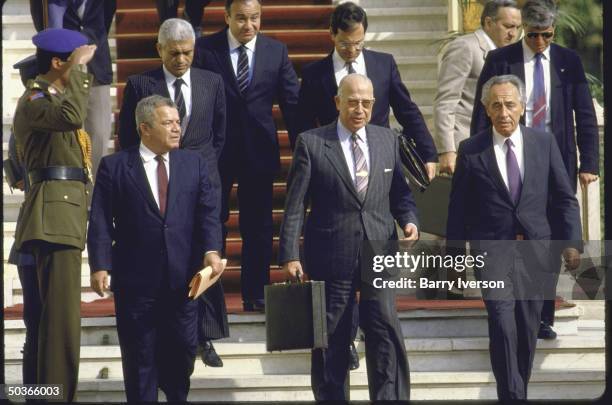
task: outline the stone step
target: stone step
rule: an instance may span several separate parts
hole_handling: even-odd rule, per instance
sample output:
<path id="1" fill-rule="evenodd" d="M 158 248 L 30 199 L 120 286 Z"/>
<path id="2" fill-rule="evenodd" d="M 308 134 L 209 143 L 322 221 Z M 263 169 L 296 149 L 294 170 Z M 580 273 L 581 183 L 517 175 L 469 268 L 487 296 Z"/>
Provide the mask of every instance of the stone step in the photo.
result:
<path id="1" fill-rule="evenodd" d="M 270 6 L 287 5 L 327 5 L 331 3 L 331 0 L 265 0 L 265 4 L 264 7 Z M 154 8 L 150 0 L 117 0 L 117 10 L 143 9 Z M 225 3 L 225 0 L 212 0 L 207 7 L 223 7 Z M 441 0 L 432 0 L 435 1 L 443 1 Z M 403 2 L 407 0 L 399 0 Z M 179 7 L 180 10 L 183 7 Z"/>
<path id="2" fill-rule="evenodd" d="M 215 348 L 224 361 L 224 368 L 208 368 L 199 360 L 195 363 L 194 378 L 217 376 L 307 374 L 310 369 L 310 351 L 298 350 L 279 352 L 267 352 L 264 342 L 247 343 L 243 342 L 229 343 L 221 341 L 215 343 Z M 404 339 L 411 372 L 422 372 L 426 371 L 447 372 L 486 371 L 490 369 L 489 346 L 489 338 L 448 338 Z M 566 336 L 553 341 L 539 341 L 534 362 L 534 370 L 605 370 L 604 337 L 602 332 L 599 336 Z M 102 368 L 107 368 L 109 378 L 123 378 L 121 363 L 121 353 L 118 344 L 81 346 L 79 380 L 98 378 Z M 7 346 L 5 353 L 5 371 L 8 379 L 21 379 L 21 346 Z M 356 346 L 361 359 L 360 367 L 356 372 L 367 370 L 365 359 L 365 344 L 359 341 Z"/>
<path id="3" fill-rule="evenodd" d="M 309 373 L 296 375 L 248 375 L 236 377 L 218 377 L 192 378 L 188 401 L 214 402 L 237 401 L 245 402 L 258 401 L 270 402 L 275 401 L 313 401 Z M 496 400 L 496 382 L 490 371 L 475 371 L 462 373 L 450 372 L 411 372 L 411 400 Z M 529 386 L 529 399 L 593 399 L 601 396 L 605 387 L 603 370 L 577 370 L 573 371 L 557 370 L 536 371 L 532 374 Z M 80 402 L 122 402 L 126 401 L 123 381 L 119 379 L 80 380 L 76 400 Z M 367 377 L 364 372 L 352 372 L 351 377 L 351 400 L 368 400 Z M 165 396 L 160 392 L 159 401 L 165 401 Z"/>
<path id="4" fill-rule="evenodd" d="M 406 7 L 395 7 L 367 8 L 366 11 L 368 19 L 368 33 L 387 32 L 391 31 L 396 33 L 403 32 L 426 31 L 445 31 L 448 25 L 447 18 L 447 13 L 448 7 L 444 6 L 408 6 Z"/>

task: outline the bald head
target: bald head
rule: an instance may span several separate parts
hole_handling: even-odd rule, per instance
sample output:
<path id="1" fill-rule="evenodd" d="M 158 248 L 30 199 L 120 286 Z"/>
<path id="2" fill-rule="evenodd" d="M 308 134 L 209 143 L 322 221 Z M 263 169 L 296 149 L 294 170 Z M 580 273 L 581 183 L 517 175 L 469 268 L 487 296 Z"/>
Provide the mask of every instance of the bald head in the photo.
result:
<path id="1" fill-rule="evenodd" d="M 343 126 L 347 128 L 350 132 L 355 132 L 363 127 L 369 122 L 374 102 L 373 86 L 371 80 L 365 76 L 360 74 L 349 74 L 342 79 L 339 84 L 337 96 L 335 98 L 336 106 L 339 112 L 339 119 Z"/>

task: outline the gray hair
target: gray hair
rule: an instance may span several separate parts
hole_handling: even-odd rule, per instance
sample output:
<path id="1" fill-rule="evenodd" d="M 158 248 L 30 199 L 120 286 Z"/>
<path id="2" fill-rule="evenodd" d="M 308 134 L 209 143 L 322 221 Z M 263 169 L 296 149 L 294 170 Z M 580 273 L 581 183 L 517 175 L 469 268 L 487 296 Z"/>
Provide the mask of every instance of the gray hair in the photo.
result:
<path id="1" fill-rule="evenodd" d="M 346 81 L 359 78 L 360 79 L 367 82 L 373 89 L 373 84 L 371 80 L 366 76 L 361 74 L 356 73 L 352 73 L 347 75 L 341 79 L 338 85 L 337 95 L 338 97 L 342 97 L 342 90 L 343 86 Z"/>
<path id="2" fill-rule="evenodd" d="M 176 18 L 171 18 L 163 22 L 159 28 L 158 37 L 158 43 L 164 46 L 169 41 L 182 41 L 191 40 L 195 41 L 195 34 L 191 24 L 182 19 Z"/>
<path id="3" fill-rule="evenodd" d="M 177 108 L 176 104 L 169 98 L 158 95 L 153 95 L 142 99 L 138 102 L 135 111 L 135 118 L 138 132 L 140 136 L 140 124 L 145 123 L 150 126 L 153 126 L 155 110 L 160 107 L 166 107 Z"/>
<path id="4" fill-rule="evenodd" d="M 482 104 L 486 106 L 489 98 L 490 91 L 493 86 L 502 84 L 509 83 L 515 86 L 519 93 L 519 98 L 522 104 L 526 104 L 526 93 L 525 86 L 522 80 L 516 75 L 509 74 L 507 75 L 501 75 L 492 77 L 483 85 L 481 99 Z"/>
<path id="5" fill-rule="evenodd" d="M 480 24 L 484 27 L 486 17 L 490 17 L 494 20 L 496 20 L 499 9 L 507 7 L 512 8 L 519 9 L 517 4 L 515 0 L 491 0 L 486 3 L 483 9 L 480 20 Z"/>
<path id="6" fill-rule="evenodd" d="M 557 6 L 553 0 L 528 0 L 521 9 L 522 23 L 526 26 L 540 29 L 544 29 L 555 25 L 558 14 Z"/>

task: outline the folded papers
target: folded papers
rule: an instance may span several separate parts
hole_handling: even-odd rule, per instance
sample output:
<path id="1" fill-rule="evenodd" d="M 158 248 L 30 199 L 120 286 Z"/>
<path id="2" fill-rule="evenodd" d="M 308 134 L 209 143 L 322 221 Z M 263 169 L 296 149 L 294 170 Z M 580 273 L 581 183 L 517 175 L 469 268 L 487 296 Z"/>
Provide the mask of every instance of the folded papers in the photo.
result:
<path id="1" fill-rule="evenodd" d="M 221 272 L 213 277 L 212 271 L 212 267 L 208 266 L 196 273 L 192 279 L 189 284 L 189 288 L 188 297 L 194 300 L 196 299 L 218 280 L 225 269 L 227 263 L 227 259 L 222 259 L 221 262 L 223 267 Z"/>

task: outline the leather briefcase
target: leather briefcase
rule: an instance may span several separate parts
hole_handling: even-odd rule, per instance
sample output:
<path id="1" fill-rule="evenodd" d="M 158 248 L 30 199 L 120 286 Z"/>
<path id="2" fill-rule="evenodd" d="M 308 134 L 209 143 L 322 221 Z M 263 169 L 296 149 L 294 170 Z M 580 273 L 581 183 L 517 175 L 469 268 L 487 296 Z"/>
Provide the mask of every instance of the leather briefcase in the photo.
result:
<path id="1" fill-rule="evenodd" d="M 294 282 L 278 283 L 265 286 L 266 347 L 268 351 L 275 351 L 299 349 L 327 348 L 326 312 L 325 299 L 325 286 L 324 281 L 308 281 L 306 282 Z"/>
<path id="2" fill-rule="evenodd" d="M 419 230 L 428 233 L 440 236 L 445 236 L 448 213 L 449 200 L 452 182 L 452 178 L 447 176 L 437 176 L 432 181 L 425 191 L 419 193 L 418 186 L 410 184 L 419 215 Z"/>

